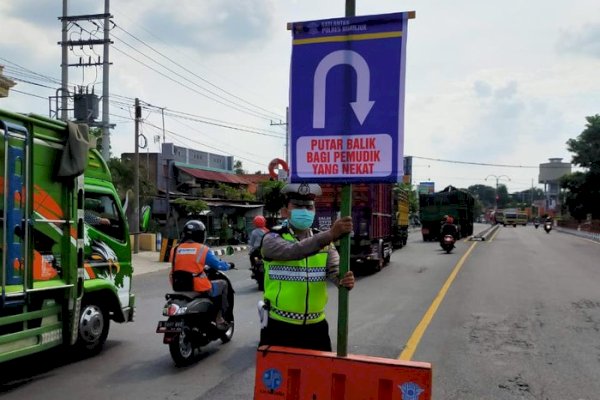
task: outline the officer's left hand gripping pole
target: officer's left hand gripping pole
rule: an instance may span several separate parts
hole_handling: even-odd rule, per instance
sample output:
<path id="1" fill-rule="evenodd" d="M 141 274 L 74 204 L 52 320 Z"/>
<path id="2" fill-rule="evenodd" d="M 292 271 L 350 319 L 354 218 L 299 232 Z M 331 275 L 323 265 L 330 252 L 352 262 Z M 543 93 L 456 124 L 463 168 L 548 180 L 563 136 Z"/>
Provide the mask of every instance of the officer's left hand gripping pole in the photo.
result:
<path id="1" fill-rule="evenodd" d="M 338 291 L 338 314 L 337 355 L 340 357 L 347 357 L 348 322 L 348 312 L 349 294 L 347 288 L 341 286 Z M 349 270 L 350 256 L 350 235 L 346 234 L 340 240 L 340 256 L 339 279 L 341 280 Z M 342 187 L 341 205 L 340 209 L 341 213 L 341 217 L 351 216 L 352 198 L 352 184 L 347 184 Z M 351 17 L 355 16 L 355 0 L 346 0 L 346 17 Z M 350 86 L 350 82 L 346 82 L 346 85 Z"/>

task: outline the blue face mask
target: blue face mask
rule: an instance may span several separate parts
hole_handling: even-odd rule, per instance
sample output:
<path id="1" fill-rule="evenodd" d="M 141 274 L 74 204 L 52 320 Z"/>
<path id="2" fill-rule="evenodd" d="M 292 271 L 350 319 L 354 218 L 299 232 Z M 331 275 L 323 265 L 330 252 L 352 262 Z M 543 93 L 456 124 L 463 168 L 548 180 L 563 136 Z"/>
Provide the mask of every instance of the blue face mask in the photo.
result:
<path id="1" fill-rule="evenodd" d="M 294 228 L 301 230 L 305 230 L 311 227 L 313 223 L 316 212 L 301 208 L 299 209 L 293 209 L 290 216 L 289 221 Z"/>

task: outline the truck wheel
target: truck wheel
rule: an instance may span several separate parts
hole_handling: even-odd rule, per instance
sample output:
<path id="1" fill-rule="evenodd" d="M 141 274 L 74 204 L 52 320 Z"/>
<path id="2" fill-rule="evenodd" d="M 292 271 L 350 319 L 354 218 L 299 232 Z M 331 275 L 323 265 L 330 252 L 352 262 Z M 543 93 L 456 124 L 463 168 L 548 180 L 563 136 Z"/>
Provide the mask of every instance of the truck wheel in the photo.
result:
<path id="1" fill-rule="evenodd" d="M 84 356 L 89 356 L 94 355 L 100 352 L 108 336 L 110 322 L 108 312 L 105 306 L 95 300 L 89 300 L 83 299 L 81 308 L 76 346 L 80 354 Z"/>
<path id="2" fill-rule="evenodd" d="M 377 260 L 372 261 L 372 268 L 374 273 L 381 271 L 384 265 L 384 259 L 382 258 L 380 258 Z"/>

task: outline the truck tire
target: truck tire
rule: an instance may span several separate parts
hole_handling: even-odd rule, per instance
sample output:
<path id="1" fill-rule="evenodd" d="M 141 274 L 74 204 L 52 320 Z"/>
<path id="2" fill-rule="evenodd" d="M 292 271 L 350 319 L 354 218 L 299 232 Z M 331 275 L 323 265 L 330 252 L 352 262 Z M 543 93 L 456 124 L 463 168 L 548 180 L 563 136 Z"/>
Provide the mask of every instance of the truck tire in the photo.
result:
<path id="1" fill-rule="evenodd" d="M 95 299 L 86 299 L 84 298 L 82 302 L 79 321 L 77 340 L 75 346 L 80 355 L 85 357 L 98 354 L 101 350 L 107 338 L 109 330 L 110 322 L 108 311 L 106 307 Z"/>

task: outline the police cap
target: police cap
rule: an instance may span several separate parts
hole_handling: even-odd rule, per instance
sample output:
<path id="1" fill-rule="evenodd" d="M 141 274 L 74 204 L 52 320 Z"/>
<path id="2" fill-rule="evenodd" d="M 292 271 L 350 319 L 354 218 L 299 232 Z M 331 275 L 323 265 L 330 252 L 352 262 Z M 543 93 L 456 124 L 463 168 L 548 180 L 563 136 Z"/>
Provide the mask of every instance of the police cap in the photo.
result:
<path id="1" fill-rule="evenodd" d="M 310 205 L 314 204 L 314 199 L 318 196 L 322 195 L 321 187 L 317 184 L 311 184 L 304 183 L 300 184 L 287 184 L 282 188 L 281 193 L 285 194 L 287 199 L 295 204 L 302 205 Z"/>

